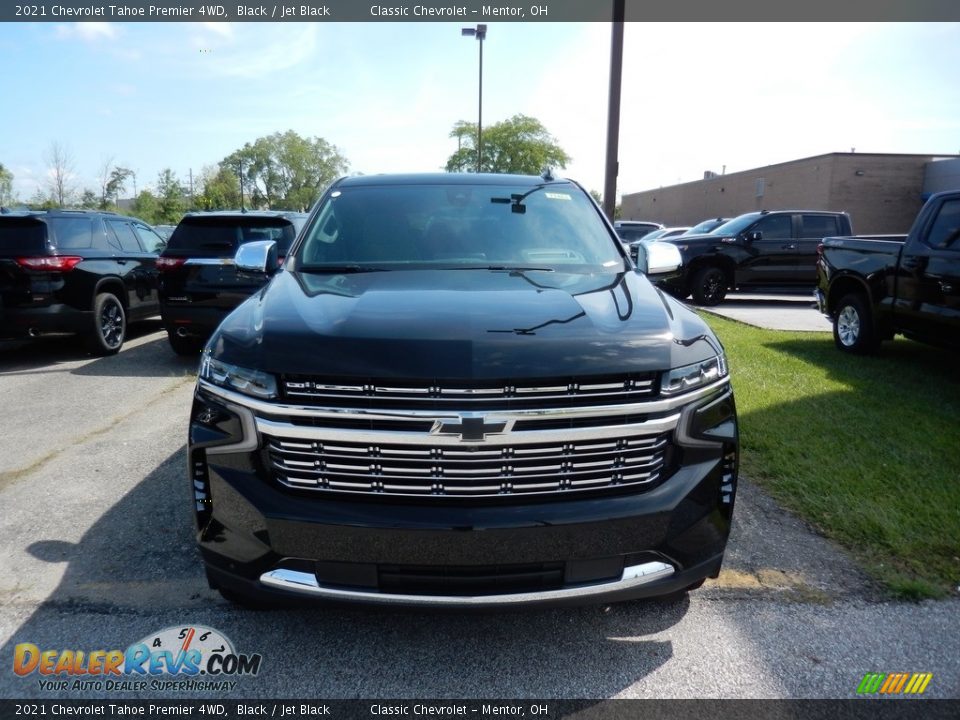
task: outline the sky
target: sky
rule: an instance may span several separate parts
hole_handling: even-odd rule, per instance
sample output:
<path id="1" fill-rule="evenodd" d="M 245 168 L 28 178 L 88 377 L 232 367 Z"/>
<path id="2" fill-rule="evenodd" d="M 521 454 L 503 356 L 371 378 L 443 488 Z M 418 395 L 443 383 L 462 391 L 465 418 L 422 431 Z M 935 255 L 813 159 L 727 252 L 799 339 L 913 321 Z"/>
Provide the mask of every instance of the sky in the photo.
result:
<path id="1" fill-rule="evenodd" d="M 459 23 L 120 23 L 0 23 L 0 67 L 5 68 L 0 104 L 0 162 L 14 174 L 14 193 L 25 200 L 48 181 L 51 144 L 64 145 L 74 160 L 73 186 L 98 191 L 100 168 L 107 162 L 135 170 L 138 190 L 154 186 L 159 171 L 169 166 L 183 181 L 259 137 L 288 129 L 335 144 L 357 173 L 438 171 L 457 147 L 448 134 L 457 120 L 477 121 L 478 41 L 461 35 Z M 960 24 L 938 23 L 688 23 L 627 23 L 625 30 L 618 195 L 700 179 L 706 170 L 728 173 L 830 152 L 960 154 Z M 559 175 L 574 178 L 590 189 L 603 190 L 610 53 L 610 25 L 603 23 L 489 23 L 483 50 L 483 126 L 523 113 L 538 118 L 573 160 Z"/>

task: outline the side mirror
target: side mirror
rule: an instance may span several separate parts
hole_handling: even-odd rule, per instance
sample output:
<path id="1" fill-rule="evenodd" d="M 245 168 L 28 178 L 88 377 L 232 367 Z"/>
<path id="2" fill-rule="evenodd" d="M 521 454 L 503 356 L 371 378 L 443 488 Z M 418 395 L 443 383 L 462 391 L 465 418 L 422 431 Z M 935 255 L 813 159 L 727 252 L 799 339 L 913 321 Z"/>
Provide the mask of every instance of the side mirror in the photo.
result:
<path id="1" fill-rule="evenodd" d="M 642 240 L 630 247 L 636 249 L 637 256 L 635 260 L 638 270 L 648 276 L 662 275 L 672 273 L 678 270 L 682 264 L 682 256 L 678 247 L 672 243 L 655 241 L 646 242 Z"/>
<path id="2" fill-rule="evenodd" d="M 260 273 L 269 275 L 274 273 L 279 267 L 278 251 L 276 242 L 271 240 L 262 240 L 242 244 L 237 250 L 234 260 L 238 270 L 243 271 Z"/>
<path id="3" fill-rule="evenodd" d="M 749 243 L 750 242 L 758 241 L 763 239 L 763 235 L 762 231 L 755 230 L 748 233 L 747 232 L 746 239 Z"/>

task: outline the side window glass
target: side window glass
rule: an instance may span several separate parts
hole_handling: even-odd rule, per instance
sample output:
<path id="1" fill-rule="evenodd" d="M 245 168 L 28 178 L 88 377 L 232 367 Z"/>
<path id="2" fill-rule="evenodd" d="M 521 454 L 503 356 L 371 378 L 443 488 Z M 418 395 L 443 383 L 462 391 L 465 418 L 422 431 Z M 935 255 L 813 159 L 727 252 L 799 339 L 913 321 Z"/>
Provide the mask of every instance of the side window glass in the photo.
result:
<path id="1" fill-rule="evenodd" d="M 61 249 L 86 249 L 92 247 L 92 226 L 89 218 L 54 218 L 50 222 L 53 229 L 57 247 Z"/>
<path id="2" fill-rule="evenodd" d="M 759 220 L 752 230 L 763 232 L 763 240 L 778 239 L 790 239 L 792 236 L 792 219 L 790 215 L 775 215 Z"/>
<path id="3" fill-rule="evenodd" d="M 140 245 L 128 222 L 123 220 L 116 220 L 112 219 L 106 221 L 108 226 L 115 236 L 119 244 L 121 250 L 125 252 L 142 252 Z"/>
<path id="4" fill-rule="evenodd" d="M 960 199 L 944 201 L 930 228 L 927 243 L 934 248 L 960 251 Z"/>
<path id="5" fill-rule="evenodd" d="M 160 252 L 165 246 L 165 241 L 152 229 L 138 223 L 134 223 L 133 228 L 144 250 L 148 252 Z"/>
<path id="6" fill-rule="evenodd" d="M 820 239 L 830 236 L 835 236 L 839 234 L 837 218 L 835 216 L 823 215 L 802 215 L 802 237 Z"/>

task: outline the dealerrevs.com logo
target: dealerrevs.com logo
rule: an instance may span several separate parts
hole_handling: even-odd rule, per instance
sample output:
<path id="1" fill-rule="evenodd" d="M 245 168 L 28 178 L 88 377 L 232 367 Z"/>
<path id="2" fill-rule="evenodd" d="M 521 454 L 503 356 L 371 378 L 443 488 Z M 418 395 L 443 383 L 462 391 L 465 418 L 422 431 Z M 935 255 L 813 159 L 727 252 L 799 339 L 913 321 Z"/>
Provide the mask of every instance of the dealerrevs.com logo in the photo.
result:
<path id="1" fill-rule="evenodd" d="M 19 643 L 14 647 L 13 672 L 22 677 L 36 676 L 41 690 L 60 691 L 68 690 L 121 691 L 167 690 L 188 691 L 234 690 L 238 677 L 258 675 L 262 661 L 261 654 L 242 654 L 235 651 L 232 641 L 214 628 L 195 626 L 170 627 L 150 635 L 122 650 L 43 649 L 33 643 Z"/>

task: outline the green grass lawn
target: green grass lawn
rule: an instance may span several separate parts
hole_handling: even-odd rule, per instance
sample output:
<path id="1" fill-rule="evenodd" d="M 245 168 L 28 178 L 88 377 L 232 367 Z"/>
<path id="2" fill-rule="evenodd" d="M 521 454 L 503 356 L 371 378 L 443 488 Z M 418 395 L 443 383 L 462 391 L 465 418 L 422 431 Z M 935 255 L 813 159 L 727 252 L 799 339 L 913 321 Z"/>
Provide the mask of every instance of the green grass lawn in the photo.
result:
<path id="1" fill-rule="evenodd" d="M 829 334 L 771 331 L 704 314 L 727 350 L 741 422 L 742 473 L 768 490 L 780 503 L 847 547 L 895 596 L 910 598 L 939 597 L 956 592 L 960 581 L 960 355 L 900 339 L 885 344 L 877 357 L 855 357 L 837 351 Z"/>

